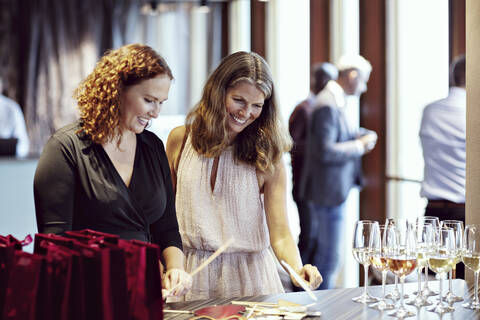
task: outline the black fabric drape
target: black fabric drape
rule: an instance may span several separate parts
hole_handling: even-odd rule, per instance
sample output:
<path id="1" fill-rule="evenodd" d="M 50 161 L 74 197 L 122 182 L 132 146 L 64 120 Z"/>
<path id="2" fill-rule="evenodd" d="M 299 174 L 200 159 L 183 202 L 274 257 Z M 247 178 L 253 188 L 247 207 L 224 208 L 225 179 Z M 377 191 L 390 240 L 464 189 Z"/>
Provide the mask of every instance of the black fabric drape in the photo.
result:
<path id="1" fill-rule="evenodd" d="M 72 95 L 75 88 L 92 70 L 99 57 L 108 49 L 117 48 L 128 43 L 144 43 L 151 46 L 162 54 L 170 48 L 175 48 L 174 67 L 178 97 L 173 99 L 178 106 L 166 113 L 186 113 L 190 106 L 190 87 L 188 83 L 192 54 L 189 44 L 192 40 L 189 31 L 191 22 L 189 16 L 195 8 L 192 4 L 181 4 L 173 6 L 166 12 L 161 12 L 156 16 L 148 16 L 140 14 L 140 8 L 146 1 L 134 0 L 0 0 L 0 77 L 4 77 L 4 86 L 8 95 L 19 103 L 24 112 L 30 143 L 30 154 L 36 156 L 40 154 L 47 139 L 55 130 L 77 119 L 78 111 Z M 213 4 L 209 15 L 206 38 L 209 43 L 219 42 L 212 36 L 222 31 L 218 21 L 221 14 L 220 6 Z M 209 70 L 219 62 L 221 45 L 207 45 L 208 50 L 206 63 Z M 173 13 L 174 25 L 169 24 L 167 29 L 158 27 L 165 16 L 169 16 L 170 22 Z"/>

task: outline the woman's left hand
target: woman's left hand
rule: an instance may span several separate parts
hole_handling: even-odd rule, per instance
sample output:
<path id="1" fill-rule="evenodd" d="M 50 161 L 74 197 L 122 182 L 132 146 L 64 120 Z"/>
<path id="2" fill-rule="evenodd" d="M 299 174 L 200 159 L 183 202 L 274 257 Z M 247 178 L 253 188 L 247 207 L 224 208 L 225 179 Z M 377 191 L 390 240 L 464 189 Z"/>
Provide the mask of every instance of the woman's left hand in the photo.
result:
<path id="1" fill-rule="evenodd" d="M 302 267 L 302 268 L 298 273 L 299 275 L 310 287 L 313 290 L 317 289 L 323 281 L 323 279 L 320 273 L 317 268 L 317 267 L 310 265 L 312 264 L 307 264 Z M 300 287 L 300 286 L 292 277 L 292 280 L 295 286 Z"/>
<path id="2" fill-rule="evenodd" d="M 192 277 L 188 273 L 181 269 L 175 268 L 167 270 L 162 279 L 162 283 L 164 298 L 167 296 L 181 296 L 185 294 L 191 288 L 192 284 Z"/>

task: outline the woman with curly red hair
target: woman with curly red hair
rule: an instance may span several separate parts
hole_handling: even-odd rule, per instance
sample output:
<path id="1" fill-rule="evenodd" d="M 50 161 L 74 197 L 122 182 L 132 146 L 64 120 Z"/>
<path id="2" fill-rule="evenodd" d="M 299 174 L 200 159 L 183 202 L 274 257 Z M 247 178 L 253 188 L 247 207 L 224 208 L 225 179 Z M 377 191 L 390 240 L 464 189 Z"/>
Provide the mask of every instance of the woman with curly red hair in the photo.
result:
<path id="1" fill-rule="evenodd" d="M 286 130 L 282 128 L 278 109 L 275 102 L 272 76 L 266 61 L 255 53 L 238 52 L 224 58 L 207 80 L 200 103 L 187 115 L 187 125 L 176 128 L 170 133 L 167 144 L 167 153 L 176 193 L 176 206 L 185 255 L 187 272 L 193 270 L 232 237 L 234 242 L 224 253 L 193 277 L 192 290 L 185 295 L 187 300 L 258 295 L 284 292 L 271 252 L 271 248 L 278 259 L 286 261 L 314 289 L 321 284 L 321 276 L 316 267 L 303 264 L 289 229 L 286 211 L 286 174 L 281 154 L 289 150 L 291 142 Z M 299 285 L 292 276 L 293 283 Z"/>
<path id="2" fill-rule="evenodd" d="M 167 99 L 173 75 L 165 60 L 151 48 L 144 45 L 132 44 L 107 52 L 100 60 L 91 74 L 80 85 L 74 93 L 81 115 L 79 120 L 58 130 L 54 133 L 45 146 L 37 167 L 34 182 L 34 192 L 38 232 L 60 234 L 68 230 L 93 229 L 98 231 L 116 234 L 125 239 L 134 239 L 156 243 L 161 248 L 166 270 L 163 286 L 167 289 L 175 288 L 174 294 L 181 295 L 190 285 L 190 276 L 183 270 L 184 258 L 175 209 L 174 197 L 168 163 L 162 141 L 155 135 L 145 129 L 149 122 L 158 116 L 162 104 Z"/>

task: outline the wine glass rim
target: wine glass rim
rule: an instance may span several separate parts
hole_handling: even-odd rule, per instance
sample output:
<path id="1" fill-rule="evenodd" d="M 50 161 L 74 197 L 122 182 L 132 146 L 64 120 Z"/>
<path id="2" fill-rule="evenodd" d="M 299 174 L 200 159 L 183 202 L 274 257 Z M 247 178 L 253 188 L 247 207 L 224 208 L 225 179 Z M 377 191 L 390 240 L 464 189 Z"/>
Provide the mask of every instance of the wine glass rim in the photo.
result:
<path id="1" fill-rule="evenodd" d="M 453 225 L 461 225 L 463 228 L 464 224 L 462 221 L 458 220 L 443 220 L 442 222 L 441 220 L 441 225 L 446 225 L 444 224 Z"/>
<path id="2" fill-rule="evenodd" d="M 360 220 L 356 221 L 359 223 L 370 224 L 368 223 L 375 224 L 379 224 L 378 221 L 373 220 L 369 220 L 367 219 L 365 220 Z"/>

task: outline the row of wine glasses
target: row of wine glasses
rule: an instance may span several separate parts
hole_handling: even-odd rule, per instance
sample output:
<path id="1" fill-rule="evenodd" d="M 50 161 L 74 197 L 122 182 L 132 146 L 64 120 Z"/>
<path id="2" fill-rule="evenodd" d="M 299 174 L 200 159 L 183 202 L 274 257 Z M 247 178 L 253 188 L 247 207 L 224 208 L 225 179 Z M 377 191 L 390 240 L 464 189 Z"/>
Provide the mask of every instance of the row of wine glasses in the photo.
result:
<path id="1" fill-rule="evenodd" d="M 385 284 L 387 272 L 391 272 L 400 279 L 401 292 L 396 294 L 400 299 L 400 303 L 392 316 L 402 318 L 415 315 L 405 308 L 403 285 L 406 276 L 417 268 L 418 276 L 418 290 L 414 293 L 415 297 L 407 303 L 418 307 L 431 305 L 427 298 L 435 293 L 428 286 L 428 279 L 426 275 L 423 290 L 421 286 L 421 274 L 424 267 L 427 275 L 428 267 L 437 274 L 440 279 L 440 291 L 437 303 L 428 310 L 441 314 L 453 311 L 452 303 L 462 301 L 463 298 L 455 295 L 452 290 L 452 272 L 455 268 L 456 264 L 463 260 L 466 266 L 475 272 L 475 286 L 477 286 L 478 275 L 480 271 L 480 226 L 468 225 L 465 229 L 465 237 L 462 222 L 454 220 L 447 220 L 440 223 L 436 217 L 419 217 L 414 223 L 404 219 L 387 219 L 385 225 L 379 225 L 377 221 L 363 220 L 356 222 L 353 244 L 353 254 L 356 260 L 364 266 L 365 279 L 368 279 L 368 268 L 371 264 L 382 273 L 382 297 L 374 298 L 368 294 L 367 281 L 365 281 L 362 295 L 352 299 L 357 302 L 366 303 L 377 302 L 369 306 L 379 310 L 394 309 L 394 305 L 386 301 Z M 448 304 L 442 300 L 443 278 L 448 272 L 449 276 L 449 287 L 444 299 Z M 479 309 L 480 305 L 476 288 L 475 296 L 472 302 L 462 305 L 467 308 Z M 478 248 L 475 243 L 479 243 Z"/>
<path id="2" fill-rule="evenodd" d="M 385 299 L 385 284 L 386 270 L 390 271 L 394 274 L 399 277 L 401 290 L 400 295 L 400 305 L 392 315 L 401 318 L 412 315 L 405 307 L 404 302 L 404 293 L 403 286 L 405 277 L 413 271 L 417 265 L 417 258 L 415 252 L 415 238 L 410 226 L 405 219 L 405 223 L 395 222 L 388 222 L 381 228 L 377 221 L 361 220 L 356 223 L 352 251 L 354 256 L 357 261 L 364 266 L 365 278 L 363 295 L 352 299 L 357 302 L 366 303 L 378 301 L 379 302 L 372 306 L 380 310 L 393 309 L 393 305 L 387 303 Z M 382 272 L 382 286 L 384 295 L 379 299 L 373 297 L 369 295 L 367 290 L 368 268 L 372 263 L 376 268 Z"/>

